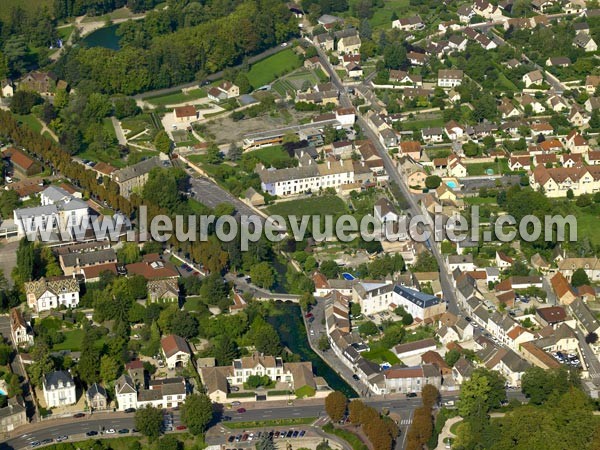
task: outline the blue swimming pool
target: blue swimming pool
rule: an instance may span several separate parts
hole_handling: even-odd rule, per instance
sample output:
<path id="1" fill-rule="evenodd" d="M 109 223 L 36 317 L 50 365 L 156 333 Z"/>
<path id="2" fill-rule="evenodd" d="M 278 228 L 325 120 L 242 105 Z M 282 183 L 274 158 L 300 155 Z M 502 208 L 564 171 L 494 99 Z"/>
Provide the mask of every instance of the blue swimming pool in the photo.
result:
<path id="1" fill-rule="evenodd" d="M 452 181 L 448 181 L 447 180 L 446 185 L 452 189 L 458 188 L 457 187 L 457 186 L 456 182 Z"/>
<path id="2" fill-rule="evenodd" d="M 352 281 L 356 279 L 355 278 L 352 274 L 348 273 L 342 273 L 343 278 L 346 280 Z"/>
<path id="3" fill-rule="evenodd" d="M 3 396 L 7 396 L 7 393 L 1 389 L 0 390 L 0 395 Z"/>

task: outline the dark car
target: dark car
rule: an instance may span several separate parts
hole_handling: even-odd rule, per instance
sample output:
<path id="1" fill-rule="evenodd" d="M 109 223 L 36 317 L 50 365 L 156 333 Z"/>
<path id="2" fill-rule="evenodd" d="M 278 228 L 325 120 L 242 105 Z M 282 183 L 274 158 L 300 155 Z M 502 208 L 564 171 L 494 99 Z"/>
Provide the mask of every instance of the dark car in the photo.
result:
<path id="1" fill-rule="evenodd" d="M 246 409 L 244 408 L 238 408 L 237 411 L 239 413 L 245 413 L 246 411 Z"/>
<path id="2" fill-rule="evenodd" d="M 126 413 L 134 413 L 136 410 L 136 408 L 128 408 L 123 411 Z"/>
<path id="3" fill-rule="evenodd" d="M 354 380 L 359 381 L 359 377 L 355 374 L 353 374 L 352 377 Z"/>
<path id="4" fill-rule="evenodd" d="M 225 421 L 230 421 L 233 419 L 229 416 L 223 416 L 222 419 L 222 421 L 227 422 Z"/>
<path id="5" fill-rule="evenodd" d="M 50 444 L 54 442 L 54 439 L 50 438 L 48 438 L 41 441 L 42 446 L 43 445 L 45 445 Z"/>
<path id="6" fill-rule="evenodd" d="M 293 433 L 293 431 L 291 430 L 289 431 L 288 432 L 286 436 L 288 438 L 292 437 Z"/>
<path id="7" fill-rule="evenodd" d="M 417 394 L 414 392 L 409 392 L 411 393 L 407 393 L 406 396 L 408 398 L 413 398 L 417 397 Z"/>
<path id="8" fill-rule="evenodd" d="M 122 429 L 118 430 L 118 434 L 127 434 L 129 433 L 129 429 L 123 428 L 125 429 Z"/>
<path id="9" fill-rule="evenodd" d="M 234 442 L 235 438 L 236 437 L 232 435 L 228 437 L 227 442 L 230 443 Z"/>
<path id="10" fill-rule="evenodd" d="M 31 442 L 30 446 L 32 447 L 30 448 L 34 448 L 37 447 L 41 445 L 41 443 L 37 441 L 32 441 L 34 442 Z"/>
<path id="11" fill-rule="evenodd" d="M 78 414 L 74 414 L 73 417 L 76 418 L 81 418 L 85 417 L 85 414 L 83 413 L 76 413 Z"/>
<path id="12" fill-rule="evenodd" d="M 306 432 L 307 431 L 304 430 L 300 431 L 299 436 L 299 437 L 303 437 L 306 433 Z"/>
<path id="13" fill-rule="evenodd" d="M 93 431 L 88 431 L 85 435 L 89 437 L 98 435 L 98 433 L 99 432 L 91 430 Z"/>
<path id="14" fill-rule="evenodd" d="M 134 427 L 131 431 L 132 433 L 136 433 L 140 431 L 139 430 L 135 428 Z"/>
<path id="15" fill-rule="evenodd" d="M 296 431 L 293 432 L 292 437 L 294 438 L 298 437 L 299 433 L 300 432 L 296 430 Z"/>

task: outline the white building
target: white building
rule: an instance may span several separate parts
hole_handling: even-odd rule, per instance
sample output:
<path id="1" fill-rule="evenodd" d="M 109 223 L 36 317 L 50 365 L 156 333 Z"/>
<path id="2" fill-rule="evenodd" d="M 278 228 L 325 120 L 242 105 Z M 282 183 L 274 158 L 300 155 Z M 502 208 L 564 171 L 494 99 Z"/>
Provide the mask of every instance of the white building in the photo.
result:
<path id="1" fill-rule="evenodd" d="M 376 281 L 372 282 L 360 282 L 355 285 L 352 294 L 353 297 L 352 302 L 360 304 L 362 313 L 365 315 L 370 315 L 382 311 L 389 310 L 392 303 L 394 303 L 394 294 L 393 296 L 394 284 L 390 281 Z"/>
<path id="2" fill-rule="evenodd" d="M 462 84 L 463 76 L 463 70 L 449 70 L 451 69 L 443 70 L 443 69 L 438 71 L 438 86 L 445 88 L 452 88 L 458 86 Z"/>
<path id="3" fill-rule="evenodd" d="M 415 318 L 423 320 L 433 319 L 443 314 L 446 310 L 446 303 L 438 297 L 399 285 L 396 285 L 393 290 L 393 303 L 398 306 L 401 306 Z"/>
<path id="4" fill-rule="evenodd" d="M 71 375 L 65 371 L 56 371 L 49 374 L 45 375 L 43 382 L 43 392 L 46 404 L 48 408 L 71 405 L 76 403 L 76 390 L 74 381 Z"/>
<path id="5" fill-rule="evenodd" d="M 179 367 L 186 367 L 192 355 L 189 345 L 185 339 L 176 335 L 170 335 L 165 337 L 161 341 L 161 345 L 162 353 L 166 363 L 167 368 L 172 369 Z"/>
<path id="6" fill-rule="evenodd" d="M 118 410 L 121 411 L 132 408 L 137 408 L 137 393 L 135 385 L 133 381 L 129 375 L 123 374 L 115 383 L 115 394 L 117 402 Z"/>
<path id="7" fill-rule="evenodd" d="M 17 346 L 27 345 L 33 345 L 34 341 L 34 335 L 32 330 L 29 324 L 25 320 L 20 310 L 16 308 L 12 308 L 10 312 L 11 330 L 11 334 L 13 341 Z"/>
<path id="8" fill-rule="evenodd" d="M 43 278 L 39 280 L 24 283 L 24 288 L 26 295 L 28 307 L 37 313 L 57 308 L 63 306 L 70 308 L 76 307 L 79 303 L 79 296 L 80 288 L 76 279 L 69 277 L 61 277 L 50 280 Z"/>
<path id="9" fill-rule="evenodd" d="M 89 222 L 90 215 L 87 203 L 58 187 L 52 186 L 40 193 L 41 206 L 19 209 L 15 209 L 13 213 L 14 221 L 18 231 L 18 235 L 22 237 L 30 233 L 45 232 L 50 233 L 65 229 L 72 237 L 82 224 L 85 226 L 81 231 L 85 231 Z"/>

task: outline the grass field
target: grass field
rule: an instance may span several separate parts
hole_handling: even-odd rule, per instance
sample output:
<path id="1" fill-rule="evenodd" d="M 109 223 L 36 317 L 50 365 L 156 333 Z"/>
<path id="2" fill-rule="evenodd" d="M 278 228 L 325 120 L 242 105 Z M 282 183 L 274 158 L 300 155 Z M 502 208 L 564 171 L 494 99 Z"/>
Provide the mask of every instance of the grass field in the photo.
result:
<path id="1" fill-rule="evenodd" d="M 195 100 L 202 98 L 207 97 L 207 91 L 201 88 L 191 90 L 185 93 L 181 91 L 175 93 L 169 94 L 163 96 L 153 97 L 146 99 L 149 103 L 158 106 L 162 106 L 183 103 Z"/>
<path id="2" fill-rule="evenodd" d="M 287 49 L 258 62 L 252 66 L 248 74 L 248 78 L 253 88 L 256 89 L 273 81 L 278 77 L 299 67 L 302 63 L 300 59 L 292 49 Z"/>
<path id="3" fill-rule="evenodd" d="M 59 37 L 63 42 L 63 43 L 67 41 L 72 33 L 74 29 L 74 25 L 68 25 L 68 26 L 57 28 L 57 32 Z"/>
<path id="4" fill-rule="evenodd" d="M 572 203 L 573 213 L 577 219 L 578 239 L 584 236 L 588 237 L 593 245 L 600 245 L 600 233 L 597 233 L 596 227 L 597 227 L 600 220 L 600 206 L 594 204 L 591 206 L 583 208 L 579 207 Z"/>
<path id="5" fill-rule="evenodd" d="M 59 344 L 57 344 L 52 348 L 56 351 L 62 350 L 66 350 L 79 351 L 82 341 L 85 332 L 81 329 L 77 329 L 75 330 L 67 331 L 63 333 L 65 336 L 65 341 Z"/>
<path id="6" fill-rule="evenodd" d="M 489 174 L 485 171 L 489 169 L 493 170 L 493 175 L 502 174 L 510 171 L 508 167 L 508 162 L 506 159 L 502 159 L 497 162 L 484 163 L 480 163 L 466 164 L 467 171 L 468 175 L 473 176 L 479 176 Z"/>
<path id="7" fill-rule="evenodd" d="M 137 135 L 142 132 L 146 129 L 154 129 L 154 126 L 150 116 L 150 114 L 142 114 L 132 117 L 126 118 L 121 121 L 121 125 L 124 130 L 130 130 L 125 133 L 127 140 Z"/>
<path id="8" fill-rule="evenodd" d="M 278 203 L 268 208 L 268 214 L 276 214 L 284 216 L 294 215 L 298 216 L 303 215 L 323 215 L 328 214 L 332 215 L 341 214 L 347 212 L 346 204 L 338 196 L 330 195 L 287 201 Z"/>
<path id="9" fill-rule="evenodd" d="M 375 10 L 373 17 L 369 21 L 373 28 L 391 28 L 391 16 L 394 11 L 399 17 L 403 17 L 410 9 L 410 5 L 409 0 L 389 0 L 384 2 L 384 6 Z"/>
<path id="10" fill-rule="evenodd" d="M 378 364 L 382 363 L 387 362 L 393 365 L 401 363 L 396 355 L 390 350 L 384 347 L 378 342 L 370 343 L 370 351 L 362 353 L 362 356 L 369 360 Z"/>
<path id="11" fill-rule="evenodd" d="M 37 133 L 40 133 L 42 129 L 42 124 L 31 114 L 27 115 L 15 115 L 19 121 L 30 128 Z"/>
<path id="12" fill-rule="evenodd" d="M 252 158 L 256 158 L 267 167 L 282 167 L 282 164 L 287 163 L 293 160 L 285 150 L 280 146 L 273 146 L 269 147 L 265 147 L 260 149 L 245 152 L 241 158 L 244 160 Z"/>
<path id="13" fill-rule="evenodd" d="M 107 132 L 111 134 L 112 137 L 116 139 L 116 134 L 112 121 L 110 117 L 107 117 L 103 118 L 103 127 Z"/>
<path id="14" fill-rule="evenodd" d="M 403 129 L 407 130 L 414 129 L 420 130 L 424 128 L 440 127 L 444 125 L 444 121 L 440 115 L 440 117 L 436 117 L 428 119 L 418 120 L 410 120 L 402 123 Z"/>
<path id="15" fill-rule="evenodd" d="M 329 423 L 323 427 L 323 431 L 327 433 L 333 434 L 343 439 L 348 442 L 351 446 L 353 450 L 367 450 L 368 448 L 357 435 L 349 431 L 337 428 L 336 428 L 330 423 Z"/>

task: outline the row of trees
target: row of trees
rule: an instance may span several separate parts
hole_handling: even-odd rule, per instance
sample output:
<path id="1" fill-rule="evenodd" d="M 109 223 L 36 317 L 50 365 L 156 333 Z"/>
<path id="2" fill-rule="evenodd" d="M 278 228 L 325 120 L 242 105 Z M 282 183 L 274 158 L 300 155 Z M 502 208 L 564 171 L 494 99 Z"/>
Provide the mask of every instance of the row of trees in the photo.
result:
<path id="1" fill-rule="evenodd" d="M 348 411 L 348 417 L 351 423 L 357 427 L 361 427 L 363 431 L 368 438 L 375 450 L 389 450 L 393 448 L 393 444 L 399 433 L 399 430 L 395 422 L 386 416 L 382 416 L 373 408 L 366 405 L 360 400 L 354 400 L 349 403 L 347 397 L 339 391 L 334 391 L 325 400 L 325 410 L 334 423 L 341 421 Z"/>
<path id="2" fill-rule="evenodd" d="M 432 436 L 434 426 L 433 413 L 433 407 L 438 403 L 440 395 L 436 387 L 430 384 L 423 386 L 421 394 L 422 396 L 422 406 L 415 409 L 413 416 L 413 420 L 411 425 L 407 432 L 407 441 L 406 450 L 421 450 L 425 444 L 428 443 Z"/>

